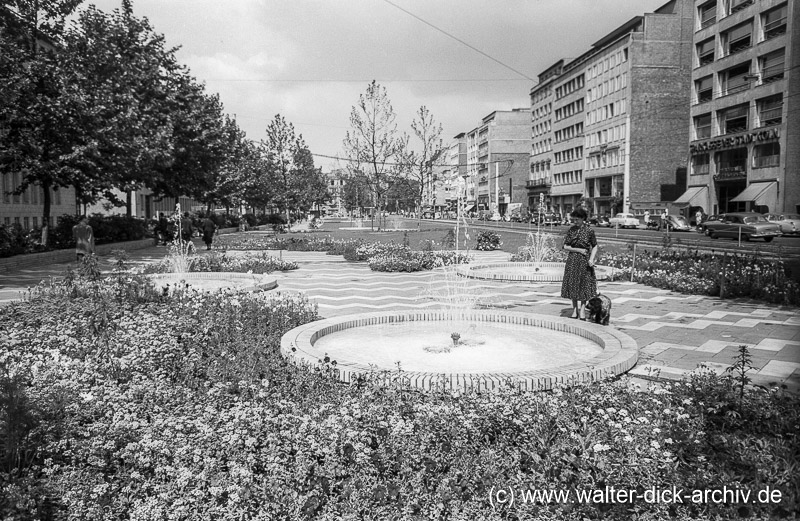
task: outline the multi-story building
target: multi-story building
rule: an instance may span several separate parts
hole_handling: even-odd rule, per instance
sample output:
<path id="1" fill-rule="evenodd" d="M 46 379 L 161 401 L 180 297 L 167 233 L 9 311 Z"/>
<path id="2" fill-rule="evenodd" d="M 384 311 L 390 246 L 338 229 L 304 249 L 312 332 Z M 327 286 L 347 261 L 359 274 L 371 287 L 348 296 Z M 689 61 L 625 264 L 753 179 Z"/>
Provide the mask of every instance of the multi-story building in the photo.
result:
<path id="1" fill-rule="evenodd" d="M 754 211 L 767 212 L 800 211 L 800 146 L 800 117 L 798 113 L 800 36 L 797 32 L 798 5 L 790 0 L 694 0 L 695 15 L 691 105 L 691 126 L 687 190 L 678 200 L 692 216 L 698 208 L 710 214 L 732 211 Z"/>
<path id="2" fill-rule="evenodd" d="M 477 209 L 495 212 L 503 216 L 507 212 L 527 204 L 526 184 L 529 172 L 531 139 L 530 124 L 530 112 L 528 108 L 506 111 L 495 111 L 484 117 L 480 126 L 467 133 L 466 139 L 467 157 L 467 175 L 473 179 Z"/>
<path id="3" fill-rule="evenodd" d="M 468 186 L 466 182 L 467 176 L 467 154 L 466 133 L 460 133 L 454 137 L 452 141 L 447 148 L 444 156 L 445 168 L 443 172 L 443 179 L 447 188 L 447 203 L 451 209 L 455 209 L 458 200 L 460 197 L 465 204 L 468 200 Z M 470 206 L 475 206 L 473 202 Z M 459 185 L 462 189 L 459 191 Z"/>
<path id="4" fill-rule="evenodd" d="M 531 114 L 534 133 L 528 198 L 534 200 L 543 192 L 549 196 L 549 209 L 565 215 L 581 203 L 593 214 L 605 214 L 614 211 L 631 211 L 638 213 L 667 206 L 679 193 L 685 178 L 685 148 L 679 144 L 688 138 L 686 101 L 689 91 L 691 48 L 692 0 L 672 0 L 653 12 L 635 17 L 593 44 L 587 52 L 567 63 L 559 61 L 540 75 L 538 84 L 531 90 Z"/>
<path id="5" fill-rule="evenodd" d="M 531 105 L 531 133 L 532 139 L 530 165 L 530 177 L 526 184 L 528 191 L 528 208 L 530 212 L 551 211 L 550 191 L 552 186 L 553 140 L 552 122 L 553 116 L 553 84 L 562 71 L 564 61 L 560 60 L 539 75 L 537 85 L 533 87 L 530 93 Z M 540 202 L 545 199 L 544 207 L 540 208 Z"/>
<path id="6" fill-rule="evenodd" d="M 343 201 L 344 195 L 344 188 L 346 181 L 346 172 L 342 169 L 335 169 L 330 172 L 324 174 L 326 180 L 327 190 L 329 197 L 327 206 L 324 208 L 326 215 L 337 215 L 341 216 L 345 215 L 346 211 Z"/>

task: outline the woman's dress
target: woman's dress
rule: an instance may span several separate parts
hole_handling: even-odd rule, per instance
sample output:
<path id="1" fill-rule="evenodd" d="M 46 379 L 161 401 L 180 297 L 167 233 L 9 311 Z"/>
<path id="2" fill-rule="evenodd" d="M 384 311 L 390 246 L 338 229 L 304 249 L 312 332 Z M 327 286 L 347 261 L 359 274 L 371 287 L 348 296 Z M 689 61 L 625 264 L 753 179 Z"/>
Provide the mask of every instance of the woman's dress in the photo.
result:
<path id="1" fill-rule="evenodd" d="M 597 285 L 594 270 L 588 266 L 589 256 L 576 252 L 569 252 L 566 263 L 561 292 L 561 297 L 572 300 L 585 301 L 590 299 L 597 295 Z M 595 232 L 584 222 L 582 225 L 574 225 L 568 231 L 564 242 L 566 246 L 588 250 L 589 254 L 597 244 Z"/>

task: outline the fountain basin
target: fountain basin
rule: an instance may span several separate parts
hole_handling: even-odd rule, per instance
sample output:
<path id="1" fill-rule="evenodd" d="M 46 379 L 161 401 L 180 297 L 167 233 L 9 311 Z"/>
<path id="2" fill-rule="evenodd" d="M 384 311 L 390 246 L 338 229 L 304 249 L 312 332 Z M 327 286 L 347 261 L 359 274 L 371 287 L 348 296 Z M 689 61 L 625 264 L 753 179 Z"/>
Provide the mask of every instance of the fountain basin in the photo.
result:
<path id="1" fill-rule="evenodd" d="M 157 287 L 162 288 L 182 283 L 186 283 L 193 288 L 205 291 L 214 291 L 229 288 L 240 290 L 259 291 L 274 289 L 277 285 L 277 277 L 266 275 L 230 272 L 186 272 L 184 273 L 166 273 L 149 275 Z"/>
<path id="2" fill-rule="evenodd" d="M 470 278 L 485 280 L 515 281 L 522 282 L 562 282 L 565 263 L 557 262 L 544 262 L 537 264 L 530 262 L 500 262 L 502 263 L 470 264 L 464 264 L 459 266 L 456 271 L 459 275 Z M 595 272 L 597 280 L 611 279 L 613 268 L 605 266 L 595 266 Z"/>
<path id="3" fill-rule="evenodd" d="M 624 373 L 633 367 L 638 359 L 638 347 L 632 338 L 613 328 L 566 318 L 515 312 L 484 310 L 450 311 L 446 309 L 402 312 L 380 312 L 338 317 L 310 323 L 291 330 L 282 337 L 281 353 L 300 367 L 315 368 L 325 356 L 336 361 L 335 372 L 341 381 L 351 382 L 369 375 L 388 386 L 397 376 L 397 361 L 410 386 L 421 390 L 442 386 L 448 389 L 466 388 L 494 389 L 509 381 L 523 390 L 545 390 L 559 384 L 595 380 Z M 442 348 L 453 344 L 451 333 L 459 332 L 458 344 L 447 350 L 428 350 L 431 345 Z"/>

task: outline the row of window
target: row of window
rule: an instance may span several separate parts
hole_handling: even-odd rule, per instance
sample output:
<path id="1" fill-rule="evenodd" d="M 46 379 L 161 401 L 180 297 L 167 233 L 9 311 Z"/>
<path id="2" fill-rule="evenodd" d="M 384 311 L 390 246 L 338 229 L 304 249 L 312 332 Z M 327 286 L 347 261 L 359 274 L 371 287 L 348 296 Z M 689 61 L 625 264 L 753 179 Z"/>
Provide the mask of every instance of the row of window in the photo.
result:
<path id="1" fill-rule="evenodd" d="M 563 98 L 563 97 L 584 87 L 584 75 L 582 74 L 566 82 L 555 89 L 555 96 L 557 100 Z"/>
<path id="2" fill-rule="evenodd" d="M 549 103 L 537 108 L 532 111 L 532 120 L 536 120 L 544 117 L 549 116 L 552 111 L 552 105 L 553 104 Z"/>
<path id="3" fill-rule="evenodd" d="M 583 134 L 584 124 L 583 122 L 579 122 L 575 124 L 556 131 L 554 134 L 555 142 L 557 143 L 575 138 L 580 136 Z"/>
<path id="4" fill-rule="evenodd" d="M 621 99 L 607 105 L 602 106 L 588 112 L 587 111 L 586 122 L 587 126 L 593 125 L 607 120 L 625 113 L 627 104 L 626 99 Z"/>
<path id="5" fill-rule="evenodd" d="M 548 159 L 548 161 L 542 161 L 531 164 L 531 172 L 534 174 L 540 174 L 533 177 L 541 177 L 545 176 L 550 173 L 551 163 Z"/>
<path id="6" fill-rule="evenodd" d="M 773 32 L 782 28 L 782 32 L 776 34 L 783 34 L 786 30 L 786 26 L 787 4 L 782 5 L 761 14 L 759 19 L 764 32 L 765 38 L 774 36 Z M 703 29 L 716 23 L 720 17 L 718 16 L 719 8 L 717 0 L 711 0 L 698 6 L 698 29 Z M 748 6 L 754 4 L 754 0 L 722 0 L 722 12 L 724 16 L 728 16 L 743 9 Z"/>
<path id="7" fill-rule="evenodd" d="M 595 132 L 589 133 L 586 138 L 586 146 L 590 148 L 617 141 L 624 140 L 626 131 L 626 123 L 621 124 L 610 128 Z"/>
<path id="8" fill-rule="evenodd" d="M 713 118 L 711 113 L 695 116 L 693 122 L 695 140 L 709 138 L 713 135 L 722 135 L 745 131 L 751 128 L 758 128 L 782 124 L 783 111 L 783 94 L 771 96 L 756 100 L 754 108 L 748 103 L 716 111 L 716 118 Z M 716 119 L 716 129 L 712 129 L 712 123 Z"/>
<path id="9" fill-rule="evenodd" d="M 623 89 L 627 86 L 627 73 L 623 73 L 613 77 L 587 90 L 587 102 L 590 103 L 608 95 Z"/>
<path id="10" fill-rule="evenodd" d="M 35 229 L 39 227 L 39 218 L 35 216 L 31 217 L 26 216 L 24 217 L 4 217 L 3 222 L 4 226 L 9 227 L 13 225 L 17 225 L 21 226 L 25 230 Z M 54 218 L 51 216 L 48 221 L 50 226 L 53 226 Z"/>
<path id="11" fill-rule="evenodd" d="M 543 134 L 550 132 L 551 128 L 551 120 L 547 120 L 532 126 L 532 137 L 535 138 Z"/>
<path id="12" fill-rule="evenodd" d="M 619 166 L 625 164 L 625 155 L 624 150 L 618 149 L 613 149 L 603 153 L 590 155 L 586 160 L 586 169 L 591 170 L 609 167 Z"/>
<path id="13" fill-rule="evenodd" d="M 573 161 L 583 158 L 583 146 L 579 146 L 573 148 L 557 152 L 554 155 L 554 160 L 555 164 Z"/>
<path id="14" fill-rule="evenodd" d="M 715 153 L 715 173 L 719 174 L 734 171 L 745 173 L 749 164 L 752 169 L 780 167 L 780 143 L 772 142 L 753 146 L 753 155 L 749 162 L 746 148 L 734 149 Z M 691 175 L 706 175 L 710 173 L 710 153 L 696 155 L 692 157 Z"/>
<path id="15" fill-rule="evenodd" d="M 552 139 L 544 139 L 544 140 L 534 143 L 532 147 L 532 155 L 535 155 L 551 151 L 552 149 Z"/>
<path id="16" fill-rule="evenodd" d="M 570 117 L 583 111 L 584 109 L 584 99 L 582 98 L 575 101 L 555 110 L 555 120 L 559 121 L 568 117 Z"/>
<path id="17" fill-rule="evenodd" d="M 550 97 L 551 93 L 551 89 L 549 87 L 538 91 L 532 95 L 531 100 L 531 105 L 535 105 L 549 97 Z"/>
<path id="18" fill-rule="evenodd" d="M 695 100 L 698 104 L 710 101 L 715 98 L 737 93 L 750 89 L 754 85 L 761 85 L 771 83 L 784 78 L 785 72 L 785 48 L 760 56 L 756 60 L 756 66 L 754 71 L 750 60 L 736 65 L 726 70 L 717 72 L 717 84 L 715 90 L 714 76 L 710 75 L 700 78 L 694 82 Z"/>
<path id="19" fill-rule="evenodd" d="M 22 194 L 11 195 L 10 192 L 22 184 L 22 176 L 20 172 L 13 172 L 0 175 L 0 189 L 2 193 L 2 202 L 5 204 L 31 204 L 36 205 L 43 204 L 44 200 L 44 192 L 41 186 L 30 185 Z M 51 204 L 56 205 L 62 205 L 61 190 L 51 190 Z"/>
<path id="20" fill-rule="evenodd" d="M 614 69 L 617 66 L 628 61 L 628 48 L 624 48 L 612 54 L 601 61 L 599 61 L 595 64 L 587 69 L 587 80 L 591 80 L 600 75 Z"/>
<path id="21" fill-rule="evenodd" d="M 565 172 L 561 173 L 557 173 L 553 175 L 553 185 L 563 185 L 581 183 L 583 182 L 583 170 L 576 170 L 574 171 Z"/>

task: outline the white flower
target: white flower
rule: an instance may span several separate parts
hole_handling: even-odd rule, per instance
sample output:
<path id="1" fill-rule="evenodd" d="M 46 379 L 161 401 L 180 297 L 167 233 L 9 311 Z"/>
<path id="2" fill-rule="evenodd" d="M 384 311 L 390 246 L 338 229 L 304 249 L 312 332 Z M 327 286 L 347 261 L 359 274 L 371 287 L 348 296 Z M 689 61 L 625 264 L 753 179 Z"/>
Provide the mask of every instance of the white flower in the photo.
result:
<path id="1" fill-rule="evenodd" d="M 655 449 L 659 449 L 660 447 L 659 443 L 654 440 L 653 440 L 650 442 L 650 446 Z"/>

